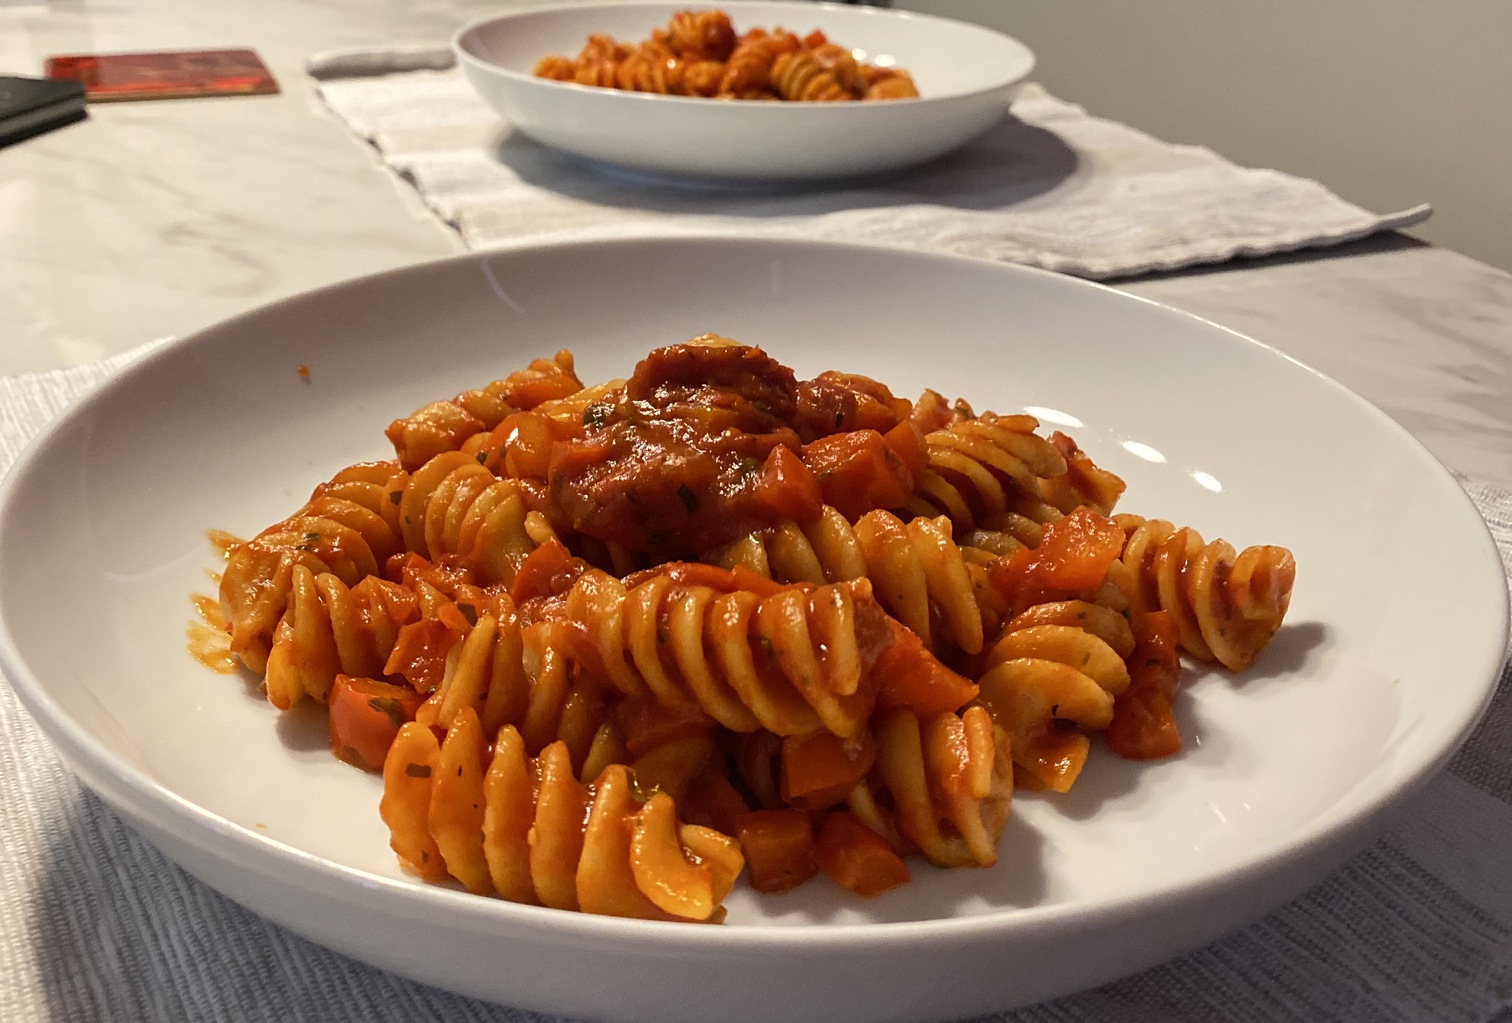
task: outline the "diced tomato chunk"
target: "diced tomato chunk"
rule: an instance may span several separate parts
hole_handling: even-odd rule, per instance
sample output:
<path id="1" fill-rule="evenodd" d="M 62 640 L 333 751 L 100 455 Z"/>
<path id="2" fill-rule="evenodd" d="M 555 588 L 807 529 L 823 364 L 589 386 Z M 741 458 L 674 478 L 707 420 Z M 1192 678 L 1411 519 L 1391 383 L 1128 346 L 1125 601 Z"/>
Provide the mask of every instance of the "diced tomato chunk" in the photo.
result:
<path id="1" fill-rule="evenodd" d="M 772 448 L 764 461 L 755 489 L 754 500 L 776 520 L 809 521 L 819 513 L 822 498 L 821 490 L 810 469 L 795 451 L 783 444 Z"/>
<path id="2" fill-rule="evenodd" d="M 381 771 L 389 749 L 402 726 L 414 718 L 423 698 L 412 689 L 373 679 L 337 674 L 328 699 L 328 730 L 331 749 L 338 758 L 371 773 Z"/>
<path id="3" fill-rule="evenodd" d="M 860 740 L 845 740 L 825 730 L 804 735 L 785 737 L 782 742 L 781 765 L 781 793 L 784 801 L 807 810 L 823 809 L 841 801 L 852 792 L 876 759 L 875 744 L 866 732 Z"/>
<path id="4" fill-rule="evenodd" d="M 818 869 L 814 859 L 815 843 L 812 821 L 808 813 L 794 808 L 772 810 L 759 810 L 739 815 L 735 820 L 735 833 L 750 869 L 750 881 L 754 890 L 765 893 L 776 893 L 791 890 L 813 876 Z"/>
<path id="5" fill-rule="evenodd" d="M 1087 507 L 1081 507 L 1064 517 L 1045 526 L 1040 544 L 1037 548 L 1020 550 L 996 563 L 988 575 L 995 589 L 1016 608 L 1077 595 L 1096 588 L 1102 584 L 1112 563 L 1121 556 L 1125 539 L 1122 529 L 1110 519 Z"/>
<path id="6" fill-rule="evenodd" d="M 923 432 L 916 424 L 909 420 L 903 420 L 885 434 L 883 438 L 888 447 L 899 457 L 910 473 L 916 476 L 926 468 L 928 463 L 928 454 Z"/>
<path id="7" fill-rule="evenodd" d="M 895 508 L 905 503 L 913 491 L 913 474 L 896 451 L 886 443 L 882 435 L 874 430 L 859 430 L 823 437 L 805 446 L 803 459 L 817 481 L 824 500 L 852 521 L 873 508 Z"/>
<path id="8" fill-rule="evenodd" d="M 947 667 L 925 648 L 918 635 L 892 619 L 886 621 L 892 632 L 891 641 L 879 654 L 871 669 L 877 688 L 877 706 L 879 710 L 905 708 L 922 717 L 956 710 L 977 696 L 978 687 Z"/>
<path id="9" fill-rule="evenodd" d="M 1127 759 L 1154 759 L 1176 754 L 1183 746 L 1172 712 L 1172 704 L 1179 684 L 1180 664 L 1177 648 L 1179 633 L 1169 612 L 1159 611 L 1135 616 L 1133 623 L 1136 645 L 1128 660 L 1131 686 L 1115 700 L 1113 719 L 1105 734 L 1109 748 Z"/>
<path id="10" fill-rule="evenodd" d="M 731 782 L 727 772 L 720 770 L 705 770 L 696 775 L 690 783 L 682 801 L 677 805 L 686 823 L 709 827 L 729 836 L 735 834 L 735 821 L 739 816 L 750 812 L 751 806 Z"/>
<path id="11" fill-rule="evenodd" d="M 531 598 L 556 596 L 565 591 L 571 584 L 575 575 L 574 568 L 577 563 L 565 546 L 557 539 L 553 537 L 530 553 L 521 564 L 510 587 L 510 596 L 518 606 Z"/>
<path id="12" fill-rule="evenodd" d="M 450 627 L 440 619 L 430 618 L 410 623 L 399 631 L 395 645 L 384 667 L 384 674 L 402 676 L 417 693 L 426 694 L 434 691 L 440 684 L 444 675 L 446 657 L 454 645 L 463 638 L 464 631 Z"/>
<path id="13" fill-rule="evenodd" d="M 1105 734 L 1108 747 L 1123 758 L 1135 760 L 1158 759 L 1180 752 L 1182 744 L 1174 718 L 1171 701 L 1161 693 L 1151 690 L 1130 691 L 1123 694 L 1116 700 L 1113 719 Z"/>
<path id="14" fill-rule="evenodd" d="M 707 734 L 715 723 L 695 705 L 668 707 L 649 698 L 625 697 L 615 703 L 610 713 L 615 726 L 624 740 L 627 749 L 636 756 L 667 742 Z"/>
<path id="15" fill-rule="evenodd" d="M 820 828 L 816 842 L 815 861 L 820 870 L 844 887 L 865 897 L 873 897 L 908 881 L 910 875 L 906 864 L 883 838 L 863 824 L 848 810 L 837 810 L 828 814 Z"/>

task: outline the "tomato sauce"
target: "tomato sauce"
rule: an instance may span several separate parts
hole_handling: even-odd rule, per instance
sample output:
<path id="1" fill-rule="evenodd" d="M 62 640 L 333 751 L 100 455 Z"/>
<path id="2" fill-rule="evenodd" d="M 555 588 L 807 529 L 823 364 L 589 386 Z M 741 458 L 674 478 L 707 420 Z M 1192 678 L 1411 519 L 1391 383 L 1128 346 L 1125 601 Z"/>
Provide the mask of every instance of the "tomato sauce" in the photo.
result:
<path id="1" fill-rule="evenodd" d="M 803 455 L 808 445 L 843 431 L 887 431 L 907 419 L 912 406 L 869 378 L 830 372 L 805 383 L 760 349 L 708 336 L 655 350 L 639 363 L 623 388 L 588 407 L 583 416 L 584 434 L 554 443 L 547 468 L 546 513 L 562 528 L 662 560 L 700 556 L 751 532 L 787 520 L 806 522 L 817 516 L 828 495 Z M 853 481 L 859 473 L 853 466 L 843 480 Z"/>

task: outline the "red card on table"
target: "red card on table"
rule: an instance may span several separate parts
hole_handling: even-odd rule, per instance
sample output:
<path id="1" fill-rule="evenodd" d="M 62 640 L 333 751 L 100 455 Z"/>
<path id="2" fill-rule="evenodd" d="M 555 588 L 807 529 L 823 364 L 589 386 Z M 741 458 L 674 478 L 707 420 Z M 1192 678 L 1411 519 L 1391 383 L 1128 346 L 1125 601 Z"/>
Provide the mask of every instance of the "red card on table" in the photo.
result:
<path id="1" fill-rule="evenodd" d="M 251 48 L 139 53 L 66 55 L 48 57 L 44 70 L 48 78 L 77 80 L 83 84 L 88 102 L 181 98 L 222 95 L 278 93 L 278 86 L 269 69 Z"/>

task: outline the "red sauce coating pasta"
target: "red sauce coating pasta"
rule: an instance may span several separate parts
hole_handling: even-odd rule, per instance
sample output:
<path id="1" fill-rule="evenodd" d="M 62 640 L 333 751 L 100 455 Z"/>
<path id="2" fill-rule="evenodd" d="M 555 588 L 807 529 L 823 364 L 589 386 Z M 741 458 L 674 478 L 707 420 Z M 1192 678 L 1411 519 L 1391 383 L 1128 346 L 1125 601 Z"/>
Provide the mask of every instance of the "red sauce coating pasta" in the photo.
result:
<path id="1" fill-rule="evenodd" d="M 742 536 L 786 520 L 811 521 L 820 515 L 826 476 L 843 470 L 846 487 L 866 490 L 872 480 L 885 480 L 898 505 L 909 498 L 913 478 L 884 444 L 875 427 L 893 428 L 907 415 L 908 406 L 875 380 L 831 373 L 803 383 L 764 352 L 710 335 L 657 350 L 639 364 L 623 388 L 585 410 L 582 436 L 562 441 L 553 448 L 546 476 L 548 517 L 576 532 L 656 560 L 697 557 Z M 825 438 L 866 429 L 878 440 L 868 459 L 814 461 Z"/>
<path id="2" fill-rule="evenodd" d="M 381 810 L 397 857 L 424 880 L 453 880 L 475 893 L 569 910 L 671 921 L 719 922 L 724 898 L 744 868 L 757 891 L 784 891 L 821 873 L 868 898 L 907 881 L 911 856 L 941 867 L 993 865 L 1015 785 L 1063 793 L 1075 784 L 1095 741 L 1141 761 L 1179 751 L 1180 655 L 1242 671 L 1281 627 L 1297 571 L 1285 547 L 1235 548 L 1165 521 L 1111 512 L 1125 485 L 1062 433 L 1043 436 L 1033 416 L 979 413 L 928 390 L 912 403 L 869 377 L 831 370 L 805 381 L 761 349 L 706 335 L 651 351 L 625 379 L 584 385 L 568 351 L 394 421 L 387 431 L 396 459 L 349 466 L 315 488 L 308 502 L 246 542 L 222 539 L 223 652 L 260 676 L 274 705 L 326 704 L 335 755 L 384 777 Z M 655 40 L 672 61 L 741 53 L 716 21 L 688 16 Z M 828 41 L 761 36 L 784 57 Z M 825 74 L 875 82 L 828 50 Z M 591 44 L 606 61 L 625 56 L 611 39 Z"/>
<path id="3" fill-rule="evenodd" d="M 884 101 L 919 97 L 919 92 L 907 70 L 858 62 L 850 50 L 832 42 L 818 29 L 801 38 L 785 29 L 751 28 L 738 36 L 727 14 L 716 9 L 677 12 L 668 24 L 637 43 L 627 43 L 599 34 L 591 34 L 576 58 L 557 53 L 543 57 L 533 71 L 537 77 L 611 89 L 735 100 L 778 100 L 800 102 Z"/>

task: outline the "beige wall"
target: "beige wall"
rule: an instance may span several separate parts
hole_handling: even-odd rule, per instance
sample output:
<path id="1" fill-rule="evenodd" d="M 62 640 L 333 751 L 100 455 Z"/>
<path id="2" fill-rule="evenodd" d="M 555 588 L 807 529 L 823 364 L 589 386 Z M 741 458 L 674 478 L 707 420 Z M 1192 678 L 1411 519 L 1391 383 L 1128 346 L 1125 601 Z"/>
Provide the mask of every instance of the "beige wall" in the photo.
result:
<path id="1" fill-rule="evenodd" d="M 1512 0 L 1099 0 L 897 0 L 895 6 L 983 23 L 1023 39 L 1040 58 L 1036 78 L 1057 95 L 1170 140 L 1208 145 L 1240 164 L 1271 167 L 1317 179 L 1348 200 L 1381 213 L 1428 201 L 1435 206 L 1434 218 L 1411 233 L 1512 271 Z"/>

